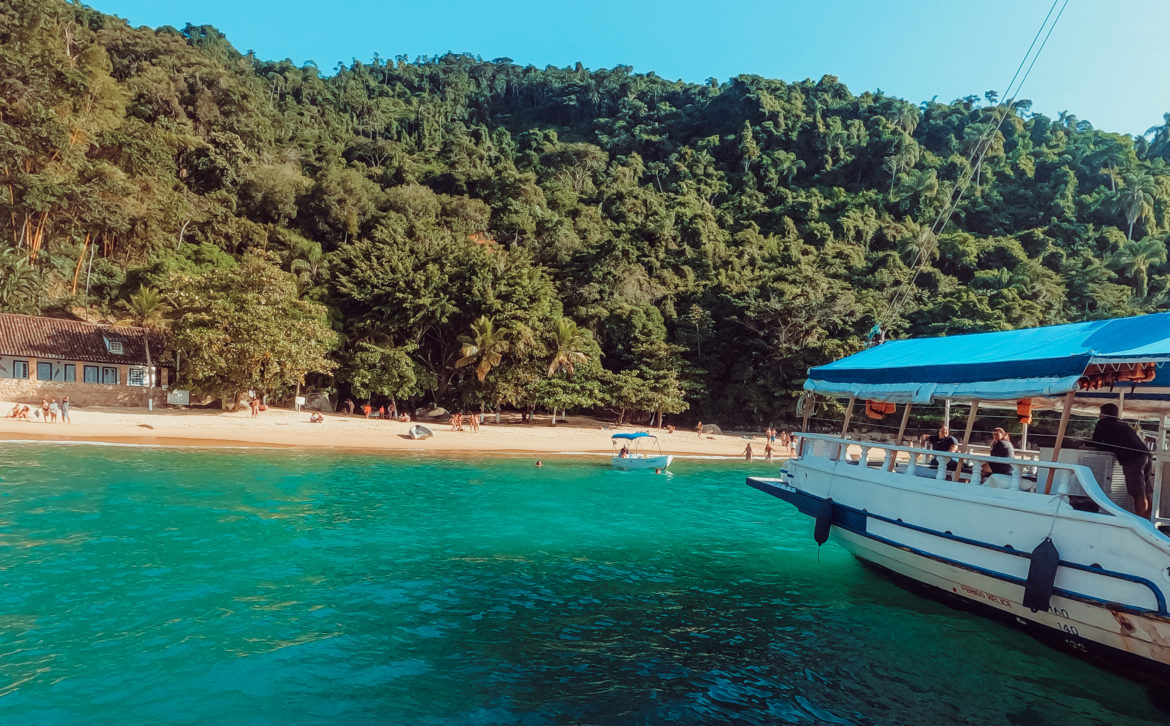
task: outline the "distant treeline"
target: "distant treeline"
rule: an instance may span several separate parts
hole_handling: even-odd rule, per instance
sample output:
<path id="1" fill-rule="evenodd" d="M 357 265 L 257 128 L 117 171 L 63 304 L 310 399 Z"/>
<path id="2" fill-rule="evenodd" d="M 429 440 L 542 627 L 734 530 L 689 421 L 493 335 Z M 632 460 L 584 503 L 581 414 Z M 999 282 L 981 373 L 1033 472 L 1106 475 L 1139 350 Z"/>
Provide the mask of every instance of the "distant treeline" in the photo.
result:
<path id="1" fill-rule="evenodd" d="M 674 412 L 726 423 L 763 423 L 790 413 L 807 368 L 855 351 L 877 321 L 893 336 L 953 334 L 1140 313 L 1167 307 L 1170 117 L 1143 138 L 1101 131 L 1065 112 L 1053 120 L 1018 100 L 997 129 L 1006 102 L 994 93 L 917 105 L 879 93 L 853 94 L 833 77 L 790 83 L 747 75 L 699 86 L 629 69 L 537 68 L 459 55 L 340 65 L 328 72 L 239 54 L 212 26 L 134 30 L 121 20 L 63 0 L 8 0 L 0 9 L 0 216 L 9 242 L 0 253 L 0 307 L 9 312 L 80 312 L 107 320 L 126 315 L 172 328 L 180 378 L 198 390 L 224 394 L 254 386 L 286 392 L 300 377 L 344 395 L 470 406 Z M 946 230 L 936 239 L 929 229 L 966 175 L 972 181 Z M 141 310 L 142 292 L 161 291 L 167 315 Z M 225 306 L 245 311 L 228 331 L 217 321 Z"/>

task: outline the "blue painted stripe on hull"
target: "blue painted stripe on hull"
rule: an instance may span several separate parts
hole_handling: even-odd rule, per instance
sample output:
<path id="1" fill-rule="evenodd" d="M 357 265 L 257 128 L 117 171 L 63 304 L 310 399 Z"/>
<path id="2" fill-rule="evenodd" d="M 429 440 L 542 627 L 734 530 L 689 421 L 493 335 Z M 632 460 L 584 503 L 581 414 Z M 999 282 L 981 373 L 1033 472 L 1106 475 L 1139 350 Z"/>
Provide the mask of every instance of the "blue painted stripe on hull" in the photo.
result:
<path id="1" fill-rule="evenodd" d="M 1024 631 L 1031 636 L 1068 654 L 1087 659 L 1122 675 L 1164 689 L 1170 682 L 1170 665 L 1149 659 L 1091 640 L 1079 635 L 1074 635 L 1019 617 L 1013 613 L 999 609 L 987 603 L 963 597 L 948 590 L 925 583 L 876 563 L 858 558 L 865 565 L 872 568 L 908 590 L 952 606 L 984 616 Z M 1149 694 L 1161 702 L 1167 698 L 1163 689 Z"/>
<path id="2" fill-rule="evenodd" d="M 1021 586 L 1026 583 L 1024 579 L 924 551 L 868 532 L 864 526 L 858 529 L 851 527 L 859 515 L 863 520 L 870 517 L 898 526 L 966 544 L 1027 558 L 1028 553 L 954 535 L 950 533 L 931 529 L 874 514 L 835 502 L 833 524 L 847 530 L 887 545 L 908 551 L 914 554 Z M 1059 565 L 1079 570 L 1107 576 L 1143 585 L 1150 589 L 1158 605 L 1157 610 L 1135 607 L 1060 588 L 1054 588 L 1054 594 L 1111 609 L 1125 611 L 1133 614 L 1167 616 L 1166 600 L 1160 589 L 1146 578 L 1061 560 Z M 795 489 L 748 477 L 748 485 L 792 504 L 805 515 L 813 516 L 814 509 L 825 499 Z"/>

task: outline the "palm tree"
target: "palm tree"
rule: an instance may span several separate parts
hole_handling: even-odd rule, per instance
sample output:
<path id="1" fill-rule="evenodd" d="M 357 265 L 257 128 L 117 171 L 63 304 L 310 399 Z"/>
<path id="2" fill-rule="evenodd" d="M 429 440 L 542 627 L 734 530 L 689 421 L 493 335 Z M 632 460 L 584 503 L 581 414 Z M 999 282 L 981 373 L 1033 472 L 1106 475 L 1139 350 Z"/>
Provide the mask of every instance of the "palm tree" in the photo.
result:
<path id="1" fill-rule="evenodd" d="M 11 250 L 0 251 L 0 309 L 9 312 L 36 312 L 36 303 L 41 287 L 40 277 L 25 255 L 19 254 Z"/>
<path id="2" fill-rule="evenodd" d="M 145 396 L 150 397 L 150 389 L 154 384 L 153 367 L 149 340 L 150 332 L 164 328 L 170 323 L 165 314 L 170 311 L 170 306 L 158 291 L 140 284 L 138 290 L 130 296 L 124 305 L 128 312 L 128 317 L 118 322 L 119 325 L 131 325 L 143 328 L 147 331 L 143 336 L 148 376 Z"/>
<path id="3" fill-rule="evenodd" d="M 1152 218 L 1154 214 L 1154 202 L 1159 190 L 1157 180 L 1144 169 L 1134 169 L 1123 176 L 1124 185 L 1117 197 L 1118 207 L 1125 213 L 1128 224 L 1127 240 L 1132 240 L 1134 223 L 1140 219 Z"/>
<path id="4" fill-rule="evenodd" d="M 576 365 L 585 363 L 590 359 L 586 353 L 588 337 L 585 331 L 580 330 L 576 322 L 566 317 L 562 317 L 556 321 L 553 331 L 553 354 L 546 374 L 549 378 L 561 371 L 565 371 L 571 378 L 574 374 Z"/>
<path id="5" fill-rule="evenodd" d="M 306 240 L 297 243 L 291 251 L 289 266 L 289 271 L 298 277 L 298 285 L 302 294 L 313 288 L 324 272 L 327 264 L 327 260 L 321 245 L 316 242 Z"/>
<path id="6" fill-rule="evenodd" d="M 461 344 L 461 357 L 455 364 L 458 369 L 475 363 L 477 379 L 482 383 L 491 369 L 500 364 L 504 354 L 509 351 L 510 345 L 501 331 L 497 330 L 492 320 L 486 316 L 481 316 L 471 324 L 471 335 L 460 335 L 458 339 Z"/>
<path id="7" fill-rule="evenodd" d="M 1167 250 L 1164 242 L 1154 237 L 1148 237 L 1139 241 L 1128 241 L 1111 256 L 1109 262 L 1112 269 L 1133 280 L 1136 296 L 1143 299 L 1148 295 L 1149 268 L 1166 262 L 1167 258 Z"/>

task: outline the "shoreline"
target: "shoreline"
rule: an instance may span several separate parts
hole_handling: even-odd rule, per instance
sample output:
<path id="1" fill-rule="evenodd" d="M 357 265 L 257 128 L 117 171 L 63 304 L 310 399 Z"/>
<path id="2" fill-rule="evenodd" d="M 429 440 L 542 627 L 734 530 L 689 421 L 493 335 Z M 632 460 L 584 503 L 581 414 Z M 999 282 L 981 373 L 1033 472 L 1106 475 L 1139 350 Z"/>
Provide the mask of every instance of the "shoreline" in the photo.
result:
<path id="1" fill-rule="evenodd" d="M 479 432 L 451 431 L 448 423 L 387 421 L 337 413 L 325 413 L 325 424 L 309 424 L 307 412 L 271 408 L 253 419 L 248 410 L 232 412 L 199 409 L 83 408 L 74 407 L 70 424 L 0 419 L 0 443 L 34 442 L 68 444 L 94 444 L 172 448 L 221 448 L 361 452 L 375 454 L 409 453 L 436 456 L 544 456 L 600 458 L 611 454 L 610 437 L 617 432 L 649 431 L 657 436 L 663 453 L 688 458 L 719 460 L 743 460 L 743 451 L 750 439 L 755 457 L 753 463 L 765 464 L 763 452 L 766 443 L 763 435 L 698 434 L 693 431 L 666 432 L 645 427 L 612 424 L 585 416 L 570 416 L 568 421 L 552 426 L 545 422 L 521 423 L 518 414 L 505 414 L 498 425 L 490 414 Z M 417 422 L 434 431 L 433 438 L 412 441 L 406 431 Z M 778 447 L 773 464 L 785 460 Z"/>

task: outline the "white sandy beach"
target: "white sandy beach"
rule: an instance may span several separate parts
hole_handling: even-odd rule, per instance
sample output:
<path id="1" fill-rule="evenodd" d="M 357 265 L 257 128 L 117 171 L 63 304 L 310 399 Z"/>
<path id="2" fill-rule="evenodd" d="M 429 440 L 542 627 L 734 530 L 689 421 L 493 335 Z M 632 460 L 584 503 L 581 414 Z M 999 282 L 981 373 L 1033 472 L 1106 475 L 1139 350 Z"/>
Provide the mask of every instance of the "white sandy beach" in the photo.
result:
<path id="1" fill-rule="evenodd" d="M 35 418 L 27 421 L 0 418 L 0 440 L 84 441 L 206 447 L 211 446 L 252 446 L 337 449 L 397 452 L 430 452 L 447 454 L 501 454 L 610 453 L 610 436 L 617 431 L 634 432 L 648 428 L 633 426 L 616 427 L 588 417 L 570 416 L 568 421 L 550 427 L 547 414 L 532 424 L 519 423 L 519 414 L 506 413 L 498 426 L 490 414 L 478 433 L 451 431 L 448 422 L 420 422 L 436 433 L 432 439 L 414 441 L 406 433 L 412 424 L 327 413 L 323 424 L 309 423 L 309 413 L 271 408 L 253 419 L 248 409 L 236 411 L 163 409 L 151 412 L 143 408 L 73 408 L 71 424 L 47 423 Z M 680 430 L 673 433 L 656 431 L 664 453 L 741 458 L 747 440 L 741 435 L 712 435 Z M 756 460 L 763 459 L 764 436 L 761 431 L 751 439 Z M 7 412 L 13 404 L 0 402 L 0 411 Z"/>

